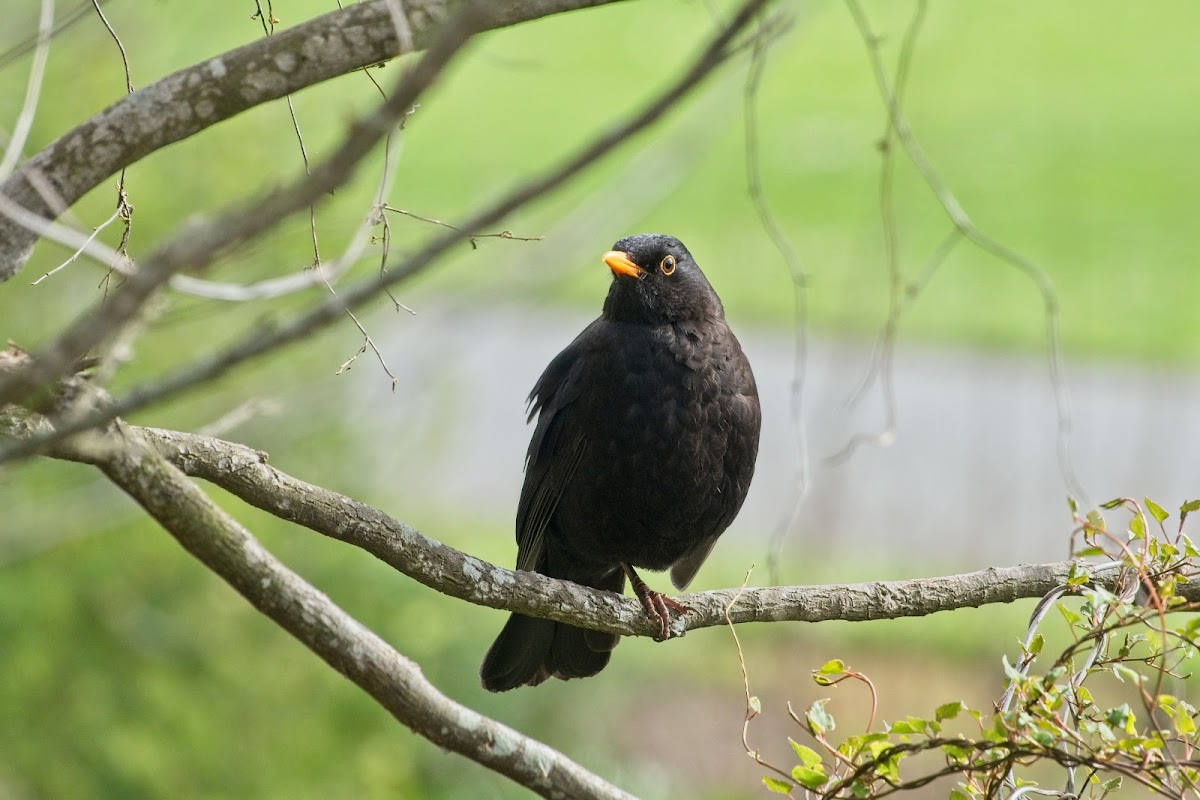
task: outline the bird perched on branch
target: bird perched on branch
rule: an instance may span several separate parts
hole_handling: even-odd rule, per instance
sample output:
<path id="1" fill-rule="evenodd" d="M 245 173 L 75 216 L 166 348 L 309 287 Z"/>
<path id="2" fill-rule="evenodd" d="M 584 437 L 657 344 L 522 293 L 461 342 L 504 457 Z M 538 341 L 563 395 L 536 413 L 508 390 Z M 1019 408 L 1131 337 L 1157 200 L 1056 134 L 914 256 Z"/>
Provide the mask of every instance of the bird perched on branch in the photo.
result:
<path id="1" fill-rule="evenodd" d="M 670 235 L 646 234 L 622 238 L 602 258 L 614 275 L 601 315 L 549 364 L 530 393 L 530 417 L 538 419 L 527 453 L 526 474 L 516 517 L 517 567 L 620 594 L 628 577 L 648 616 L 659 626 L 661 640 L 670 636 L 671 612 L 686 613 L 687 607 L 647 587 L 633 568 L 668 570 L 677 589 L 686 587 L 743 504 L 753 475 L 759 442 L 761 415 L 755 379 L 739 343 L 725 321 L 722 303 L 685 246 Z M 550 677 L 566 679 L 593 676 L 605 667 L 619 636 L 513 613 L 489 651 L 480 670 L 484 688 L 495 692 L 540 683 Z"/>

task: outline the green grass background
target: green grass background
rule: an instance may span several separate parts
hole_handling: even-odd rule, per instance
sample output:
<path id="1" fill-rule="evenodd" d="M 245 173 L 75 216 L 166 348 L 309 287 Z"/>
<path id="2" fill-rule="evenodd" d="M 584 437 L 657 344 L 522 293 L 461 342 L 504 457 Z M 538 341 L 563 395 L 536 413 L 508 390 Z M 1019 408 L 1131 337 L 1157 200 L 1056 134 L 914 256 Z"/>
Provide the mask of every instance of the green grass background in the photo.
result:
<path id="1" fill-rule="evenodd" d="M 115 491 L 80 466 L 33 462 L 0 474 L 0 797 L 517 797 L 518 789 L 419 740 L 207 574 Z M 1200 351 L 1193 310 L 1199 286 L 1193 220 L 1200 191 L 1197 6 L 1189 2 L 1024 5 L 983 0 L 968 4 L 933 2 L 916 54 L 905 108 L 927 152 L 981 229 L 1038 263 L 1056 286 L 1068 356 L 1192 365 Z M 650 796 L 748 796 L 757 790 L 757 771 L 740 752 L 741 679 L 728 631 L 699 631 L 677 645 L 625 642 L 604 678 L 497 697 L 482 695 L 474 672 L 499 615 L 431 594 L 357 552 L 284 525 L 216 494 L 291 565 L 408 655 L 449 695 L 543 739 L 627 787 Z M 408 303 L 454 292 L 467 302 L 596 307 L 606 279 L 596 257 L 621 235 L 640 230 L 670 231 L 688 242 L 737 322 L 792 329 L 792 280 L 758 224 L 746 193 L 741 86 L 746 63 L 739 62 L 676 112 L 566 190 L 505 221 L 504 228 L 548 238 L 536 243 L 483 241 L 401 292 Z M 391 203 L 453 223 L 532 172 L 554 164 L 670 81 L 713 26 L 705 3 L 644 0 L 554 18 L 481 37 L 412 118 Z M 883 322 L 890 292 L 877 206 L 883 112 L 861 40 L 842 4 L 793 4 L 794 29 L 772 48 L 758 100 L 766 196 L 806 266 L 811 322 L 817 331 L 868 335 Z M 958 694 L 983 707 L 999 685 L 998 653 L 1013 646 L 1028 608 L 1004 607 L 869 625 L 779 626 L 743 632 L 752 678 L 768 709 L 758 741 L 786 758 L 784 700 L 813 696 L 806 672 L 839 655 L 877 677 L 893 715 L 926 711 Z M 135 255 L 144 255 L 188 217 L 297 175 L 301 163 L 283 104 L 249 112 L 130 168 Z M 914 305 L 901 328 L 906 339 L 1037 352 L 1044 347 L 1044 308 L 1029 278 L 968 245 L 961 245 Z M 250 3 L 113 2 L 105 9 L 127 45 L 136 86 L 261 35 Z M 122 81 L 114 46 L 92 18 L 57 39 L 30 146 L 34 150 L 119 97 Z M 288 471 L 387 507 L 386 482 L 359 461 L 351 422 L 313 405 L 286 418 L 293 431 L 255 430 L 256 442 Z M 170 297 L 116 386 L 126 386 L 314 298 L 306 295 L 244 308 Z M 348 326 L 144 416 L 143 421 L 184 428 L 208 421 L 264 385 L 307 385 L 330 371 L 358 341 Z M 36 288 L 28 284 L 67 255 L 48 244 L 19 277 L 0 288 L 0 335 L 31 347 L 98 298 L 99 270 L 80 263 Z M 318 159 L 377 95 L 362 75 L 351 75 L 295 97 L 309 152 Z M 946 217 L 902 158 L 896 181 L 902 271 L 911 280 L 948 228 Z M 511 557 L 510 520 L 471 519 L 460 510 L 417 506 L 395 511 L 433 536 L 506 564 Z M 292 220 L 263 242 L 232 255 L 213 276 L 241 281 L 299 270 L 311 260 L 306 220 Z M 335 253 L 368 205 L 379 171 L 378 159 L 318 210 L 323 253 Z M 889 577 L 937 569 L 937 562 L 825 564 L 813 553 L 809 580 Z M 911 4 L 869 3 L 886 59 L 893 64 Z M 0 47 L 33 30 L 37 4 L 0 0 Z M 0 121 L 15 119 L 29 57 L 0 71 Z M 85 229 L 111 214 L 114 186 L 109 180 L 72 212 Z M 332 7 L 333 3 L 275 2 L 275 13 L 286 27 Z M 413 247 L 431 233 L 421 222 L 394 220 L 395 251 Z M 703 578 L 710 587 L 741 582 L 714 563 Z M 376 73 L 385 86 L 399 73 L 394 63 Z M 371 324 L 395 324 L 380 305 Z"/>

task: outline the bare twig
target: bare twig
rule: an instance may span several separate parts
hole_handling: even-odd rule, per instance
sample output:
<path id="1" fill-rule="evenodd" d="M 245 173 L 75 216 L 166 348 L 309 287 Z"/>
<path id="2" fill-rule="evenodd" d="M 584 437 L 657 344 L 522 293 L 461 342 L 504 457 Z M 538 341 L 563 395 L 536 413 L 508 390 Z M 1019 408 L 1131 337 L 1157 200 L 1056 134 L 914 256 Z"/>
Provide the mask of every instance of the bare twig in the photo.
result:
<path id="1" fill-rule="evenodd" d="M 1070 449 L 1070 439 L 1073 426 L 1068 392 L 1063 374 L 1063 361 L 1060 331 L 1060 316 L 1057 295 L 1049 275 L 1035 263 L 989 236 L 976 226 L 949 187 L 941 177 L 917 140 L 902 108 L 898 105 L 879 51 L 878 39 L 864 10 L 858 0 L 846 0 L 846 4 L 863 39 L 879 91 L 889 111 L 889 121 L 906 153 L 958 232 L 986 253 L 1026 275 L 1035 286 L 1043 305 L 1046 330 L 1047 351 L 1046 358 L 1055 399 L 1057 423 L 1057 452 L 1060 472 L 1070 494 L 1082 499 L 1087 496 L 1076 476 Z"/>
<path id="2" fill-rule="evenodd" d="M 41 38 L 40 32 L 34 32 L 0 53 L 0 69 L 4 68 L 36 48 Z M 81 0 L 69 11 L 59 16 L 50 33 L 51 37 L 56 36 L 86 17 L 92 7 L 92 0 Z M 102 3 L 109 2 L 109 0 L 98 0 Z"/>
<path id="3" fill-rule="evenodd" d="M 518 236 L 507 230 L 490 233 L 477 233 L 464 230 L 442 220 L 425 216 L 385 204 L 381 207 L 384 212 L 390 212 L 466 234 L 465 235 L 473 250 L 478 248 L 477 239 L 484 238 L 496 238 L 530 242 L 544 240 L 545 236 Z"/>
<path id="4" fill-rule="evenodd" d="M 124 70 L 125 83 L 127 94 L 131 94 L 135 91 L 132 82 L 130 66 L 126 50 L 120 38 L 108 20 L 102 9 L 100 0 L 91 0 L 93 6 L 97 14 L 119 50 Z"/>
<path id="5" fill-rule="evenodd" d="M 889 99 L 884 132 L 880 140 L 882 159 L 879 184 L 880 213 L 889 283 L 889 313 L 872 351 L 864 377 L 852 395 L 849 404 L 854 405 L 865 395 L 875 378 L 879 378 L 884 410 L 883 427 L 876 433 L 855 433 L 841 450 L 825 459 L 832 464 L 843 463 L 861 446 L 889 447 L 895 440 L 898 428 L 898 412 L 893 375 L 894 357 L 897 332 L 902 315 L 924 288 L 924 282 L 905 285 L 900 262 L 899 234 L 896 219 L 894 191 L 896 118 L 901 112 L 909 72 L 919 34 L 923 26 L 927 7 L 926 0 L 918 0 L 903 39 L 895 77 L 895 88 Z M 930 277 L 944 261 L 961 236 L 956 229 L 945 245 L 938 248 L 925 274 Z M 877 48 L 878 42 L 872 42 L 870 46 Z"/>
<path id="6" fill-rule="evenodd" d="M 761 700 L 751 692 L 748 670 L 742 645 L 730 615 L 730 610 L 746 588 L 754 568 L 752 564 L 746 573 L 741 586 L 723 609 L 723 614 L 734 642 L 743 684 L 745 703 L 745 712 L 741 735 L 741 742 L 744 752 L 758 764 L 776 773 L 786 780 L 790 780 L 788 773 L 764 759 L 758 749 L 751 747 L 748 740 L 750 723 L 761 713 Z"/>
<path id="7" fill-rule="evenodd" d="M 778 252 L 788 272 L 792 284 L 794 329 L 792 379 L 790 386 L 791 424 L 795 442 L 794 482 L 789 493 L 788 499 L 771 535 L 767 551 L 767 568 L 770 581 L 777 584 L 780 580 L 780 557 L 786 537 L 798 518 L 809 489 L 810 477 L 807 430 L 804 419 L 804 387 L 807 374 L 808 348 L 808 320 L 807 276 L 802 261 L 771 209 L 763 185 L 758 127 L 758 104 L 759 88 L 771 40 L 765 20 L 760 23 L 759 33 L 754 42 L 750 68 L 743 89 L 744 151 L 748 191 L 760 223 Z"/>
<path id="8" fill-rule="evenodd" d="M 122 220 L 123 230 L 117 249 L 123 258 L 109 261 L 106 281 L 113 271 L 118 271 L 130 263 L 128 251 L 132 228 L 133 205 L 130 203 L 126 186 L 126 169 L 122 168 L 118 177 L 117 192 L 116 216 Z M 122 41 L 102 10 L 100 0 L 92 0 L 93 6 L 102 23 L 117 47 L 120 54 L 124 73 L 125 85 L 127 95 L 133 94 L 134 90 L 128 56 Z"/>
<path id="9" fill-rule="evenodd" d="M 297 140 L 305 174 L 311 174 L 310 161 L 293 100 L 293 95 L 290 93 L 284 96 L 294 134 Z M 319 268 L 322 264 L 318 237 L 316 213 L 316 203 L 309 203 L 309 226 L 313 255 L 312 267 Z M 266 13 L 263 9 L 260 0 L 255 0 L 256 12 L 252 17 L 259 19 L 265 36 L 270 36 L 274 34 L 277 21 L 269 0 L 268 0 Z M 323 277 L 323 282 L 328 286 L 329 282 L 327 277 Z"/>
<path id="10" fill-rule="evenodd" d="M 74 253 L 63 262 L 32 282 L 31 285 L 38 285 L 73 263 L 90 248 L 97 235 L 119 218 L 122 211 L 118 208 L 111 216 L 92 231 Z M 120 255 L 115 253 L 115 257 Z"/>
<path id="11" fill-rule="evenodd" d="M 54 0 L 42 0 L 37 39 L 28 79 L 24 101 L 2 159 L 0 159 L 0 181 L 8 178 L 21 157 L 30 132 L 38 104 L 53 32 L 54 16 Z"/>

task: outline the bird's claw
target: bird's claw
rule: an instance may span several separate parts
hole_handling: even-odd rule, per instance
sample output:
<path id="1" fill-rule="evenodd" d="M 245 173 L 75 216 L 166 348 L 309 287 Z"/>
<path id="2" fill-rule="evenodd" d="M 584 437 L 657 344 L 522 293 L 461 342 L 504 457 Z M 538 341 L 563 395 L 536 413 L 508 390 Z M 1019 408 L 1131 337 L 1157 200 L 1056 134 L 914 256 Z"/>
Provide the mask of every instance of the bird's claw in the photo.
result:
<path id="1" fill-rule="evenodd" d="M 648 617 L 659 626 L 659 634 L 654 637 L 656 641 L 664 641 L 671 637 L 672 620 L 671 611 L 675 611 L 680 617 L 694 610 L 690 607 L 648 587 L 630 564 L 622 563 L 622 567 L 629 578 L 633 589 Z"/>
<path id="2" fill-rule="evenodd" d="M 659 634 L 654 637 L 656 641 L 664 641 L 671 637 L 672 610 L 681 616 L 692 611 L 693 609 L 659 592 L 650 589 L 643 584 L 644 590 L 637 594 L 648 617 L 659 625 Z"/>

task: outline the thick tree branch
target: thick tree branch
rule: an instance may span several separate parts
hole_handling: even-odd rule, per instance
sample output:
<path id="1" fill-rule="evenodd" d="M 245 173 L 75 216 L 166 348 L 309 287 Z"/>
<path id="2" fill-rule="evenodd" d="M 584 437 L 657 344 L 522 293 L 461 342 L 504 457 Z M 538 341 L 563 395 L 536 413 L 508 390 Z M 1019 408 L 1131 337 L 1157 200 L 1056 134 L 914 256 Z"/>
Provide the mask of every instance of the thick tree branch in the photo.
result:
<path id="1" fill-rule="evenodd" d="M 199 435 L 151 428 L 131 428 L 185 474 L 211 482 L 250 504 L 281 518 L 365 550 L 411 578 L 442 593 L 475 604 L 547 618 L 622 635 L 656 636 L 657 630 L 634 599 L 529 572 L 510 570 L 484 561 L 429 538 L 405 524 L 364 503 L 298 479 L 268 465 L 266 455 L 249 447 Z M 923 616 L 938 612 L 1041 597 L 1066 580 L 1073 562 L 1064 561 L 1045 564 L 995 567 L 964 574 L 894 581 L 716 590 L 683 595 L 680 599 L 694 610 L 673 625 L 674 633 L 726 624 L 725 610 L 734 624 L 753 622 L 861 621 Z M 1112 589 L 1116 575 L 1107 570 L 1096 581 Z M 1200 601 L 1200 586 L 1184 585 L 1184 595 Z M 15 428 L 0 414 L 0 431 Z"/>
<path id="2" fill-rule="evenodd" d="M 770 0 L 746 0 L 677 80 L 640 110 L 586 146 L 559 166 L 512 190 L 455 230 L 442 236 L 374 278 L 363 281 L 317 303 L 309 309 L 284 323 L 255 330 L 224 350 L 199 360 L 157 381 L 140 386 L 96 412 L 61 422 L 48 434 L 0 446 L 0 463 L 28 456 L 69 435 L 92 428 L 203 383 L 212 381 L 239 365 L 300 340 L 341 318 L 347 309 L 355 309 L 391 287 L 429 268 L 451 247 L 477 233 L 516 210 L 558 188 L 631 137 L 653 124 L 739 49 L 732 43 Z M 0 402 L 4 402 L 3 378 L 0 374 Z"/>
<path id="3" fill-rule="evenodd" d="M 321 534 L 359 547 L 415 580 L 446 595 L 480 605 L 537 616 L 622 635 L 655 636 L 658 630 L 635 599 L 528 572 L 509 570 L 474 557 L 425 536 L 413 528 L 362 502 L 298 479 L 268 464 L 266 454 L 243 445 L 191 433 L 129 426 L 125 429 L 150 445 L 177 469 L 220 487 L 249 504 Z M 813 622 L 833 620 L 858 621 L 923 616 L 938 612 L 1041 597 L 1065 582 L 1073 565 L 1069 560 L 1047 564 L 997 567 L 966 574 L 894 581 L 718 590 L 687 594 L 680 599 L 694 611 L 674 621 L 673 633 L 726 624 L 747 622 L 790 621 Z M 53 425 L 46 416 L 11 406 L 0 410 L 0 439 L 22 440 L 46 435 Z M 66 381 L 58 394 L 79 414 L 109 403 L 108 395 L 78 376 Z M 1112 564 L 1092 564 L 1096 583 L 1114 589 L 1118 577 Z M 12 349 L 0 352 L 0 375 L 29 356 Z M 1200 602 L 1200 583 L 1180 584 L 1180 595 Z M 80 460 L 75 450 L 50 449 L 49 455 Z"/>
<path id="4" fill-rule="evenodd" d="M 406 0 L 401 5 L 405 13 L 405 26 L 394 25 L 386 0 L 354 4 L 183 69 L 125 97 L 47 146 L 0 184 L 0 194 L 39 216 L 52 220 L 109 177 L 158 150 L 263 103 L 280 98 L 320 82 L 426 47 L 437 27 L 462 0 Z M 482 30 L 496 29 L 558 13 L 609 3 L 615 0 L 498 0 L 483 3 Z M 0 215 L 0 282 L 12 277 L 26 262 L 39 235 L 11 219 Z M 409 34 L 403 42 L 397 38 L 397 28 Z"/>
<path id="5" fill-rule="evenodd" d="M 106 434 L 90 433 L 60 444 L 55 455 L 95 464 L 194 556 L 233 587 L 258 609 L 376 700 L 404 725 L 441 747 L 463 755 L 548 798 L 595 798 L 599 800 L 630 800 L 631 796 L 581 767 L 557 751 L 446 697 L 425 678 L 417 664 L 405 657 L 281 563 L 244 528 L 205 495 L 203 491 L 145 441 L 141 432 L 117 423 Z"/>
<path id="6" fill-rule="evenodd" d="M 568 622 L 623 635 L 655 636 L 659 628 L 648 620 L 637 600 L 528 572 L 506 570 L 428 538 L 411 527 L 362 502 L 297 479 L 269 465 L 265 454 L 239 444 L 182 432 L 148 428 L 139 430 L 166 458 L 189 475 L 209 481 L 251 505 L 322 534 L 360 547 L 408 576 L 440 592 L 476 604 Z M 725 610 L 733 600 L 729 618 L 734 622 L 864 620 L 922 616 L 941 611 L 1040 597 L 1067 579 L 1071 561 L 1048 564 L 992 568 L 969 574 L 897 581 L 719 590 L 688 594 L 680 599 L 695 610 L 675 623 L 677 632 L 726 624 Z"/>

